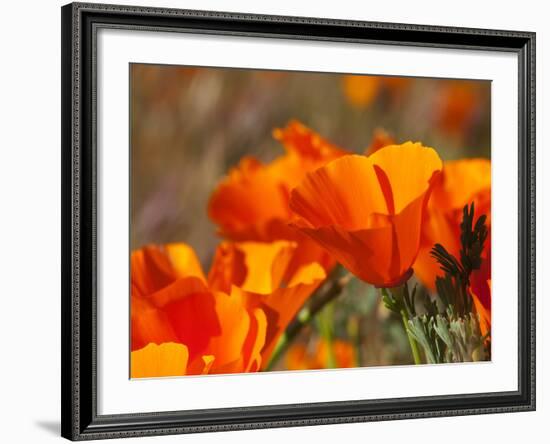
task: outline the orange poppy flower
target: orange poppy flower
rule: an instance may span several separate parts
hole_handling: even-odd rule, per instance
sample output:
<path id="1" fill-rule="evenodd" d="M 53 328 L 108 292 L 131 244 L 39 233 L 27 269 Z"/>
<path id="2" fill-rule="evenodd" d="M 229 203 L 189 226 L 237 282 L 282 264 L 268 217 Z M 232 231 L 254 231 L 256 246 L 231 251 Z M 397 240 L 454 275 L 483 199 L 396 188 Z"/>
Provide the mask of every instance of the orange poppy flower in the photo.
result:
<path id="1" fill-rule="evenodd" d="M 309 174 L 299 186 L 293 190 L 289 206 L 298 217 L 295 226 L 320 244 L 350 271 L 363 280 L 379 287 L 393 287 L 401 284 L 410 276 L 420 243 L 420 234 L 426 206 L 433 183 L 442 168 L 441 160 L 435 150 L 423 146 L 419 143 L 408 142 L 401 145 L 386 146 L 369 156 L 349 155 L 336 160 Z"/>
<path id="2" fill-rule="evenodd" d="M 270 241 L 284 239 L 295 240 L 297 233 L 287 225 L 291 215 L 288 203 L 290 192 L 302 179 L 305 174 L 346 153 L 297 121 L 292 121 L 283 129 L 276 129 L 273 136 L 286 148 L 286 153 L 267 165 L 252 157 L 244 157 L 216 187 L 208 204 L 208 215 L 219 227 L 219 233 L 224 237 L 234 240 Z"/>
<path id="3" fill-rule="evenodd" d="M 299 343 L 292 345 L 286 353 L 285 363 L 288 370 L 300 370 L 323 369 L 328 367 L 329 348 L 332 348 L 336 368 L 351 368 L 357 366 L 354 348 L 352 344 L 343 340 L 337 339 L 328 344 L 323 338 L 315 342 L 314 347 L 306 347 L 306 345 Z"/>
<path id="4" fill-rule="evenodd" d="M 486 159 L 461 159 L 463 160 L 449 161 L 445 162 L 442 173 L 434 185 L 432 196 L 428 204 L 426 221 L 423 226 L 420 250 L 414 266 L 415 272 L 424 285 L 431 290 L 435 290 L 435 277 L 442 274 L 437 261 L 429 254 L 436 242 L 442 245 L 455 257 L 460 257 L 460 226 L 464 206 L 474 202 L 476 219 L 482 214 L 487 215 L 487 224 L 490 229 L 491 217 L 491 162 Z M 485 243 L 490 244 L 490 238 Z"/>
<path id="5" fill-rule="evenodd" d="M 188 364 L 185 370 L 186 374 L 200 374 L 204 372 L 220 372 L 229 367 L 238 367 L 242 372 L 259 366 L 260 350 L 263 345 L 262 330 L 265 338 L 265 315 L 258 311 L 248 309 L 242 300 L 209 288 L 195 253 L 190 247 L 184 244 L 170 244 L 163 247 L 149 246 L 132 253 L 131 298 L 131 337 L 132 359 L 137 351 L 138 367 L 132 366 L 133 374 L 142 374 L 139 356 L 148 356 L 152 359 L 160 359 L 159 350 L 151 347 L 144 351 L 149 344 L 177 343 L 185 346 Z M 258 344 L 255 348 L 250 346 L 249 353 L 243 353 L 244 344 Z M 224 341 L 223 354 L 219 350 L 220 337 Z"/>
<path id="6" fill-rule="evenodd" d="M 283 129 L 276 129 L 273 135 L 284 147 L 287 152 L 267 165 L 252 157 L 245 157 L 218 185 L 211 196 L 208 206 L 208 215 L 219 227 L 219 234 L 223 237 L 236 241 L 257 241 L 268 242 L 276 240 L 291 240 L 300 243 L 299 255 L 295 258 L 295 268 L 302 264 L 314 261 L 321 263 L 328 271 L 334 264 L 330 256 L 309 239 L 288 225 L 292 215 L 288 204 L 290 191 L 301 181 L 307 172 L 312 171 L 328 162 L 346 154 L 346 152 L 322 138 L 316 133 L 297 121 L 292 121 Z"/>
<path id="7" fill-rule="evenodd" d="M 318 263 L 311 263 L 290 274 L 289 268 L 297 248 L 295 243 L 281 241 L 269 244 L 253 243 L 232 244 L 223 242 L 218 249 L 207 279 L 192 249 L 184 244 L 170 244 L 163 247 L 149 246 L 132 253 L 131 334 L 132 363 L 132 377 L 157 376 L 212 373 L 229 373 L 257 371 L 274 346 L 275 342 L 304 302 L 327 275 Z M 162 362 L 172 350 L 187 362 L 179 366 L 172 362 Z"/>
<path id="8" fill-rule="evenodd" d="M 382 92 L 388 92 L 393 101 L 400 97 L 409 85 L 411 80 L 409 78 L 401 77 L 378 76 L 362 75 L 347 75 L 343 77 L 343 87 L 345 95 L 349 103 L 354 106 L 360 108 L 365 108 L 372 104 L 380 94 Z"/>
<path id="9" fill-rule="evenodd" d="M 151 342 L 159 344 L 166 342 L 186 343 L 192 358 L 205 347 L 209 336 L 219 333 L 219 325 L 216 318 L 214 301 L 209 294 L 202 268 L 192 248 L 184 244 L 168 244 L 163 247 L 147 246 L 131 253 L 131 349 L 136 350 L 142 348 Z M 190 307 L 196 307 L 201 314 L 200 327 L 202 333 L 198 335 L 199 327 Z"/>
<path id="10" fill-rule="evenodd" d="M 267 363 L 268 359 L 281 335 L 307 299 L 325 279 L 326 273 L 322 266 L 316 262 L 311 262 L 295 268 L 295 257 L 300 254 L 300 246 L 293 242 L 281 241 L 270 243 L 243 242 L 239 243 L 225 243 L 219 248 L 217 253 L 218 263 L 227 262 L 233 263 L 232 279 L 235 283 L 231 287 L 231 293 L 246 301 L 248 309 L 260 309 L 264 311 L 268 319 L 265 343 L 261 352 L 263 366 Z M 220 278 L 221 273 L 214 269 L 216 277 L 211 274 L 208 278 L 222 290 L 226 289 L 230 280 L 226 277 Z"/>

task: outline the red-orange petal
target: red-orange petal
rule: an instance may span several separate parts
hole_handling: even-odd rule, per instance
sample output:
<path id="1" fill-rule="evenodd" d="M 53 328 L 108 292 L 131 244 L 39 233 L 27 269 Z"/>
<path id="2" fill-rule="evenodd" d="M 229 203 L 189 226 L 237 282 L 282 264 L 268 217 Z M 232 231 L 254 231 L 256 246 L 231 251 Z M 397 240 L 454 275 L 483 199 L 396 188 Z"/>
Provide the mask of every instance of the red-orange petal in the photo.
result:
<path id="1" fill-rule="evenodd" d="M 289 218 L 288 198 L 281 186 L 279 179 L 272 174 L 265 165 L 250 157 L 246 157 L 240 161 L 239 165 L 231 170 L 228 175 L 217 187 L 213 193 L 208 204 L 208 213 L 210 218 L 220 226 L 221 234 L 234 240 L 253 239 L 262 240 L 270 236 L 269 230 L 276 228 L 271 225 L 277 220 L 285 220 Z"/>

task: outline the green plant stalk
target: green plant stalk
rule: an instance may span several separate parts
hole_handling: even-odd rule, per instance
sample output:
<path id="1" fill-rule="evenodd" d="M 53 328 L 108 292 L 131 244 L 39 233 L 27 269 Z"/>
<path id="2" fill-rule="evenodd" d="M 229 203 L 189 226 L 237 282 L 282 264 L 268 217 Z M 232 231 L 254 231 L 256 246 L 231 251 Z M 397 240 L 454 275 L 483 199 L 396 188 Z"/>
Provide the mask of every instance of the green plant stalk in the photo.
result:
<path id="1" fill-rule="evenodd" d="M 348 333 L 352 341 L 354 348 L 354 354 L 357 365 L 360 366 L 363 361 L 361 346 L 362 345 L 361 334 L 361 329 L 360 320 L 356 318 L 351 318 L 348 322 Z"/>
<path id="2" fill-rule="evenodd" d="M 407 283 L 406 281 L 404 284 L 398 287 L 388 288 L 381 288 L 381 293 L 386 307 L 401 317 L 403 326 L 408 339 L 415 364 L 421 364 L 422 361 L 417 341 L 411 332 L 408 324 L 409 320 L 409 316 L 414 316 L 415 314 L 414 300 L 415 290 L 413 290 L 413 299 L 410 298 Z"/>
<path id="3" fill-rule="evenodd" d="M 326 361 L 327 368 L 336 368 L 336 360 L 333 347 L 333 333 L 332 329 L 333 311 L 333 304 L 327 304 L 322 312 L 320 313 L 319 320 L 321 334 L 323 338 L 326 343 L 327 349 L 327 363 Z"/>
<path id="4" fill-rule="evenodd" d="M 422 363 L 420 354 L 417 342 L 411 334 L 408 327 L 408 318 L 406 312 L 402 309 L 400 312 L 404 328 L 407 335 L 411 350 L 415 364 L 417 365 Z"/>

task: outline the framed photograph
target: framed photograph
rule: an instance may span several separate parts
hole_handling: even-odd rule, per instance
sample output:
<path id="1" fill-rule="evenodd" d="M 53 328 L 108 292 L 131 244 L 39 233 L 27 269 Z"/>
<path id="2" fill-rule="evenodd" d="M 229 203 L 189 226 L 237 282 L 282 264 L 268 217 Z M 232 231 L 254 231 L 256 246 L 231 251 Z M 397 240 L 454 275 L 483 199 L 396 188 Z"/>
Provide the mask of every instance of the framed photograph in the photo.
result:
<path id="1" fill-rule="evenodd" d="M 535 410 L 535 33 L 522 32 L 74 3 L 62 7 L 62 436 L 78 440 Z"/>

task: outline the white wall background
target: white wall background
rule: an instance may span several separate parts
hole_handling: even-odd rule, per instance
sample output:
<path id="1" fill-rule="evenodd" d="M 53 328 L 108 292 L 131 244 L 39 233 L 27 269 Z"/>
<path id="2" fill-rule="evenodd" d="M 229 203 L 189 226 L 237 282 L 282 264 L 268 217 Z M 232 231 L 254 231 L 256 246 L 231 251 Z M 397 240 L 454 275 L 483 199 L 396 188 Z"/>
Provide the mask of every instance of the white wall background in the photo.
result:
<path id="1" fill-rule="evenodd" d="M 2 5 L 2 24 L 0 28 L 0 369 L 0 434 L 2 443 L 45 443 L 59 441 L 60 379 L 60 44 L 60 7 L 64 2 L 57 0 L 18 2 L 13 0 Z M 548 280 L 544 281 L 544 257 L 550 249 L 549 237 L 543 233 L 543 226 L 550 218 L 550 203 L 543 201 L 550 184 L 543 174 L 550 166 L 543 147 L 549 135 L 544 123 L 548 121 L 549 92 L 544 79 L 550 56 L 549 14 L 544 10 L 545 2 L 533 0 L 515 1 L 491 1 L 465 0 L 449 3 L 433 0 L 370 2 L 339 0 L 335 2 L 302 2 L 283 0 L 256 2 L 249 0 L 194 0 L 132 1 L 116 0 L 117 3 L 272 14 L 315 16 L 350 19 L 537 31 L 537 136 L 538 204 L 537 221 L 538 275 L 537 292 L 538 412 L 479 416 L 235 432 L 125 440 L 124 442 L 236 443 L 307 442 L 336 442 L 342 440 L 369 442 L 436 442 L 455 443 L 488 441 L 501 443 L 523 441 L 528 435 L 531 442 L 544 442 L 535 434 L 547 432 L 550 418 L 550 386 L 544 379 L 548 361 L 549 324 L 543 321 L 550 312 L 550 304 L 544 301 L 544 295 L 550 291 Z"/>

